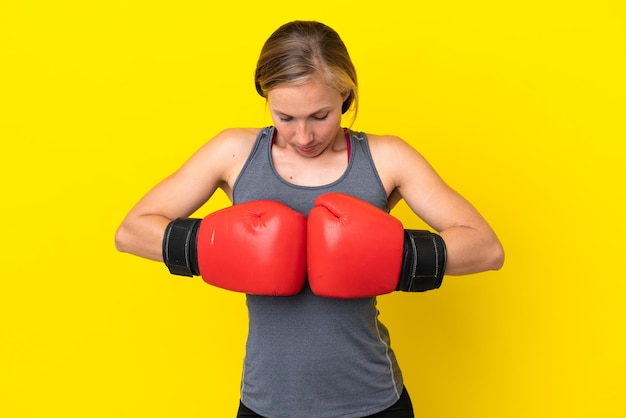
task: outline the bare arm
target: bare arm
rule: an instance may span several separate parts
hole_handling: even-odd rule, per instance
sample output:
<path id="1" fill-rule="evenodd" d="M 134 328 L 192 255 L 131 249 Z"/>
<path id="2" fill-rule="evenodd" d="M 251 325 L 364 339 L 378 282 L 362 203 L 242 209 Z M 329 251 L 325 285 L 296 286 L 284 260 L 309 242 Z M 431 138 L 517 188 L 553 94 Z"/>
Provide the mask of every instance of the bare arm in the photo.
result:
<path id="1" fill-rule="evenodd" d="M 116 249 L 156 261 L 162 261 L 162 243 L 164 231 L 170 221 L 179 217 L 187 217 L 203 205 L 219 187 L 223 188 L 229 195 L 235 180 L 251 149 L 258 130 L 233 129 L 224 131 L 208 142 L 175 172 L 151 189 L 129 212 L 118 229 L 115 236 Z"/>
<path id="2" fill-rule="evenodd" d="M 459 275 L 470 274 L 488 270 L 496 270 L 502 267 L 504 260 L 504 251 L 494 231 L 476 209 L 462 196 L 447 185 L 424 158 L 419 153 L 400 138 L 386 136 L 372 138 L 372 153 L 386 188 L 391 194 L 391 200 L 403 198 L 414 212 L 441 235 L 446 244 L 448 257 L 446 271 L 446 275 Z"/>

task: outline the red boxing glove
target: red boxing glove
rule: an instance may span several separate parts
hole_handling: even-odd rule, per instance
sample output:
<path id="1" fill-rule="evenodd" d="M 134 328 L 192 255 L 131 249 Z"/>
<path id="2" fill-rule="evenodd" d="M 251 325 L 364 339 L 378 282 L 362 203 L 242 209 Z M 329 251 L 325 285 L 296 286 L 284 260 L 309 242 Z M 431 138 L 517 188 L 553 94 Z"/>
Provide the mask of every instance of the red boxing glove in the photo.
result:
<path id="1" fill-rule="evenodd" d="M 200 275 L 205 282 L 215 286 L 234 291 L 263 295 L 278 296 L 294 295 L 300 292 L 304 284 L 306 275 L 306 217 L 279 202 L 264 200 L 250 202 L 232 206 L 210 214 L 202 220 L 196 219 L 180 218 L 171 222 L 166 230 L 163 242 L 163 253 L 164 261 L 172 274 L 189 276 Z"/>
<path id="2" fill-rule="evenodd" d="M 317 198 L 308 218 L 307 237 L 307 260 L 310 285 L 313 292 L 319 296 L 342 298 L 352 298 L 369 297 L 389 293 L 396 290 L 413 292 L 433 289 L 440 287 L 445 268 L 446 256 L 445 245 L 441 236 L 425 231 L 404 230 L 400 221 L 382 210 L 360 199 L 340 193 L 328 193 Z"/>

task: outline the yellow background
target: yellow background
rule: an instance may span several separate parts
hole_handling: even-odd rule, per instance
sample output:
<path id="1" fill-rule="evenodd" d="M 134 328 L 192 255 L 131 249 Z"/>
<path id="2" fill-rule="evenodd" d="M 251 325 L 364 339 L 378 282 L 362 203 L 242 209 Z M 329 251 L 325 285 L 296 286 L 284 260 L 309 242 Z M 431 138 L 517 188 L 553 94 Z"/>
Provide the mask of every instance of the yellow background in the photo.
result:
<path id="1" fill-rule="evenodd" d="M 441 290 L 422 294 L 392 294 L 380 298 L 381 317 L 388 327 L 419 417 L 626 417 L 625 380 L 624 236 L 625 122 L 625 9 L 620 0 L 422 1 L 359 3 L 318 0 L 313 2 L 111 1 L 1 1 L 0 6 L 0 164 L 2 232 L 0 236 L 0 417 L 234 417 L 247 323 L 244 297 L 204 285 L 200 280 L 169 276 L 164 266 L 114 251 L 113 235 L 124 215 L 148 188 L 177 168 L 194 150 L 224 127 L 269 125 L 264 102 L 254 91 L 252 73 L 262 43 L 277 26 L 292 19 L 320 19 L 335 28 L 344 37 L 359 72 L 362 102 L 354 129 L 401 135 L 424 154 L 448 182 L 475 204 L 498 232 L 508 255 L 503 271 L 446 279 Z M 393 211 L 409 228 L 423 225 L 403 207 Z M 201 211 L 212 211 L 228 203 L 220 194 Z"/>

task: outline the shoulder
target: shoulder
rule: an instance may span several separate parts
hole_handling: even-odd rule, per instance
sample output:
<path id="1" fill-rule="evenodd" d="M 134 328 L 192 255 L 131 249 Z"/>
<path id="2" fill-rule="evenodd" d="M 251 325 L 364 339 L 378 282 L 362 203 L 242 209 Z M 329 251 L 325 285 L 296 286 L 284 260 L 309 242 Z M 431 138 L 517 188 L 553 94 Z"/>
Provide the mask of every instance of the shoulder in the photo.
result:
<path id="1" fill-rule="evenodd" d="M 255 141 L 261 130 L 260 128 L 229 128 L 221 131 L 210 140 L 207 142 L 206 146 L 210 147 L 233 148 L 231 149 L 242 148 L 251 148 L 254 144 Z"/>
<path id="2" fill-rule="evenodd" d="M 259 128 L 230 128 L 221 131 L 205 143 L 197 152 L 193 158 L 211 162 L 215 167 L 227 162 L 232 163 L 248 156 L 253 147 L 260 130 Z"/>
<path id="3" fill-rule="evenodd" d="M 255 139 L 258 135 L 262 128 L 244 128 L 240 127 L 236 128 L 235 127 L 231 128 L 227 128 L 218 133 L 215 138 L 219 138 L 242 139 Z"/>
<path id="4" fill-rule="evenodd" d="M 206 169 L 208 169 L 219 175 L 223 182 L 231 185 L 241 169 L 247 160 L 254 146 L 256 140 L 262 128 L 229 128 L 221 131 L 206 143 L 196 154 L 195 159 Z"/>
<path id="5" fill-rule="evenodd" d="M 417 149 L 400 137 L 395 135 L 383 135 L 367 134 L 370 151 L 375 165 L 380 177 L 389 193 L 404 186 L 406 192 L 406 184 L 411 184 L 411 189 L 416 190 L 418 182 L 430 180 L 435 181 L 437 176 L 433 168 Z"/>
<path id="6" fill-rule="evenodd" d="M 403 139 L 398 136 L 394 135 L 382 135 L 369 133 L 365 133 L 366 137 L 367 136 L 370 147 L 383 152 L 392 150 L 398 147 L 408 145 Z"/>
<path id="7" fill-rule="evenodd" d="M 183 174 L 187 173 L 189 177 L 201 178 L 205 177 L 210 178 L 216 177 L 223 181 L 228 179 L 244 164 L 254 145 L 256 138 L 260 132 L 260 128 L 229 128 L 222 131 L 210 139 L 199 148 L 180 169 L 178 173 Z"/>
<path id="8" fill-rule="evenodd" d="M 380 135 L 367 133 L 367 135 L 370 152 L 378 168 L 387 168 L 390 170 L 402 168 L 403 163 L 414 165 L 424 163 L 425 161 L 419 152 L 411 145 L 406 141 L 400 137 L 395 135 Z"/>

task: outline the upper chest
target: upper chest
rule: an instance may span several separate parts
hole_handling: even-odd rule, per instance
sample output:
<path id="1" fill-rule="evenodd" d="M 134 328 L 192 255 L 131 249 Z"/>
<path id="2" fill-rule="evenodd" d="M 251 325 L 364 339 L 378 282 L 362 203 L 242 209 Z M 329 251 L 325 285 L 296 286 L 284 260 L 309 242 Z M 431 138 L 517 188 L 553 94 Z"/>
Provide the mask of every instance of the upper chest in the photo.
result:
<path id="1" fill-rule="evenodd" d="M 311 187 L 321 186 L 332 183 L 340 179 L 347 170 L 349 161 L 348 149 L 326 153 L 322 156 L 311 158 L 304 158 L 289 150 L 282 147 L 272 146 L 271 151 L 271 161 L 276 172 L 283 180 L 296 185 Z"/>

